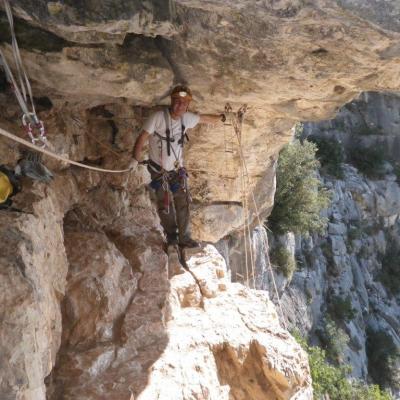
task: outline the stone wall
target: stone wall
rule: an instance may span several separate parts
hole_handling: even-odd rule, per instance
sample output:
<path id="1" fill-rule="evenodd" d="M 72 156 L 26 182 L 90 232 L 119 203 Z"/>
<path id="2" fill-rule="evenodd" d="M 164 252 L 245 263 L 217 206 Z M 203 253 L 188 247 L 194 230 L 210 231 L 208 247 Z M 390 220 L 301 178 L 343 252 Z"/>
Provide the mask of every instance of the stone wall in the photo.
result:
<path id="1" fill-rule="evenodd" d="M 112 169 L 123 168 L 129 163 L 133 144 L 144 118 L 155 107 L 167 104 L 169 91 L 176 82 L 189 83 L 194 93 L 193 112 L 221 113 L 228 101 L 236 111 L 245 102 L 248 106 L 240 140 L 246 163 L 246 195 L 242 194 L 240 151 L 237 138 L 230 126 L 200 127 L 193 131 L 186 155 L 193 195 L 193 230 L 196 237 L 213 243 L 241 226 L 245 198 L 250 202 L 251 190 L 263 217 L 272 208 L 274 191 L 274 168 L 278 150 L 292 137 L 291 128 L 297 120 L 317 120 L 327 118 L 362 90 L 386 90 L 399 87 L 399 54 L 395 7 L 384 14 L 374 1 L 368 1 L 375 13 L 351 12 L 357 2 L 316 1 L 198 1 L 194 0 L 138 2 L 104 1 L 88 3 L 17 0 L 13 2 L 22 57 L 32 83 L 40 117 L 45 121 L 52 150 L 72 159 Z M 23 192 L 15 197 L 15 205 L 26 212 L 11 214 L 1 211 L 2 231 L 2 359 L 6 361 L 1 388 L 4 399 L 44 400 L 46 387 L 50 398 L 117 398 L 140 395 L 149 398 L 159 391 L 159 373 L 181 386 L 170 366 L 159 371 L 156 362 L 180 345 L 170 338 L 170 327 L 180 323 L 178 316 L 187 311 L 190 322 L 213 319 L 213 307 L 228 296 L 226 307 L 239 321 L 245 335 L 242 342 L 236 342 L 210 324 L 210 329 L 221 335 L 209 342 L 194 335 L 194 343 L 211 348 L 207 353 L 216 369 L 209 379 L 192 364 L 201 385 L 182 393 L 182 398 L 209 398 L 230 393 L 285 398 L 311 398 L 310 383 L 300 349 L 278 325 L 275 314 L 263 294 L 222 282 L 209 302 L 210 315 L 192 305 L 169 310 L 171 292 L 182 290 L 171 288 L 158 220 L 147 190 L 148 174 L 142 167 L 132 175 L 106 175 L 85 171 L 44 158 L 44 162 L 57 176 L 49 186 L 25 181 Z M 20 124 L 21 113 L 1 73 L 0 110 L 2 127 L 22 136 Z M 21 153 L 16 143 L 0 140 L 1 162 L 13 167 Z M 12 57 L 4 12 L 0 15 L 1 47 L 9 61 Z M 215 258 L 204 255 L 212 272 Z M 198 334 L 197 325 L 188 327 L 188 331 Z M 237 368 L 227 371 L 226 363 L 233 363 Z M 266 352 L 274 357 L 265 361 Z M 249 382 L 238 379 L 248 375 Z M 207 384 L 212 392 L 203 392 Z M 251 208 L 251 224 L 255 216 Z M 260 314 L 252 314 L 260 306 Z"/>

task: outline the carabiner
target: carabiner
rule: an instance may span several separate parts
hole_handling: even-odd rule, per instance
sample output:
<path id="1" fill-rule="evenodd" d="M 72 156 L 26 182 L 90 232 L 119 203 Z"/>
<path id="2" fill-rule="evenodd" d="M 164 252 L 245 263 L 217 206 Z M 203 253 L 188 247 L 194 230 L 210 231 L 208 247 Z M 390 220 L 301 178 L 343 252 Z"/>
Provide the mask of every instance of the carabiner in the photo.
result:
<path id="1" fill-rule="evenodd" d="M 22 120 L 23 125 L 27 133 L 31 140 L 32 144 L 36 145 L 36 142 L 42 142 L 41 148 L 45 148 L 47 144 L 47 140 L 46 133 L 43 121 L 39 120 L 36 114 L 32 113 L 28 113 L 23 115 Z M 35 128 L 39 130 L 39 134 L 36 138 L 33 131 L 32 122 L 33 121 Z M 27 120 L 30 119 L 30 121 Z"/>

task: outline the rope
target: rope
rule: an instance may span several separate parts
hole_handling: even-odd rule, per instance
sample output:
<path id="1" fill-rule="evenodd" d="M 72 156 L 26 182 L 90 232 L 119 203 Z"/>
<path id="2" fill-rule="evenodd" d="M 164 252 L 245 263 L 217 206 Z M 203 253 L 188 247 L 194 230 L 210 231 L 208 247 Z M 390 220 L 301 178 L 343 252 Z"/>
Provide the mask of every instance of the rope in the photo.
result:
<path id="1" fill-rule="evenodd" d="M 223 184 L 226 189 L 226 185 L 227 187 L 226 180 L 229 179 L 233 180 L 237 178 L 236 177 L 234 165 L 234 151 L 233 134 L 228 139 L 226 131 L 226 126 L 231 126 L 231 124 L 223 123 L 223 129 L 224 151 L 223 149 L 224 157 L 225 170 L 223 178 Z M 228 158 L 228 153 L 232 156 Z M 217 153 L 218 149 L 213 152 Z M 228 130 L 231 132 L 231 129 Z"/>
<path id="2" fill-rule="evenodd" d="M 86 135 L 90 137 L 93 140 L 100 146 L 102 147 L 109 152 L 117 157 L 120 157 L 121 155 L 122 154 L 118 153 L 111 148 L 111 147 L 97 139 L 96 137 L 88 132 L 86 132 Z"/>
<path id="3" fill-rule="evenodd" d="M 39 147 L 23 139 L 16 136 L 1 128 L 0 129 L 0 135 L 40 152 L 60 161 L 61 161 L 83 168 L 100 172 L 113 173 L 123 173 L 131 171 L 131 169 L 115 170 L 105 169 L 91 166 L 80 163 L 61 156 L 41 147 Z"/>
<path id="4" fill-rule="evenodd" d="M 244 218 L 243 231 L 244 238 L 245 252 L 245 258 L 246 278 L 247 284 L 249 287 L 249 280 L 248 261 L 248 257 L 247 236 L 247 231 L 246 227 L 247 217 L 247 213 L 245 201 L 246 195 L 244 187 L 245 187 L 245 183 L 244 170 L 242 167 L 241 178 L 243 205 Z"/>
<path id="5" fill-rule="evenodd" d="M 116 157 L 120 157 L 122 155 L 121 154 L 115 151 L 108 145 L 104 143 L 97 139 L 95 135 L 93 135 L 86 130 L 84 134 L 88 136 L 92 139 L 99 145 L 109 152 L 116 156 Z M 81 120 L 77 117 L 74 116 L 71 118 L 73 127 L 76 129 L 76 132 L 79 132 L 78 129 L 83 129 L 83 124 Z"/>
<path id="6" fill-rule="evenodd" d="M 239 155 L 243 165 L 247 178 L 253 203 L 258 224 L 262 232 L 264 228 L 260 218 L 258 207 L 255 199 L 254 192 L 250 185 L 249 175 L 246 160 L 245 161 L 241 140 L 241 130 L 237 122 L 237 116 L 231 111 L 229 111 L 228 114 L 231 118 L 233 127 L 238 141 L 239 149 Z M 266 251 L 267 262 L 273 284 L 274 290 L 276 295 L 279 308 L 281 313 L 283 325 L 287 330 L 287 324 L 284 315 L 280 298 L 269 257 L 268 251 Z M 244 112 L 247 110 L 244 106 L 238 111 L 242 111 L 238 118 L 243 119 Z M 265 238 L 265 235 L 261 235 L 265 248 L 268 249 L 269 247 Z"/>
<path id="7" fill-rule="evenodd" d="M 33 95 L 31 86 L 27 74 L 23 65 L 15 33 L 13 17 L 11 7 L 8 0 L 3 0 L 4 5 L 7 16 L 9 22 L 12 41 L 12 47 L 15 64 L 17 71 L 20 87 L 17 83 L 2 51 L 0 49 L 0 54 L 4 67 L 7 76 L 13 85 L 16 97 L 24 114 L 35 124 L 39 123 L 39 119 L 37 117 L 33 100 Z M 27 93 L 29 96 L 32 111 L 29 111 L 27 104 Z"/>
<path id="8" fill-rule="evenodd" d="M 241 175 L 242 187 L 243 199 L 244 221 L 244 229 L 245 251 L 246 272 L 247 276 L 247 283 L 249 286 L 248 262 L 247 264 L 248 254 L 249 254 L 251 269 L 251 275 L 252 279 L 253 287 L 255 287 L 255 263 L 253 255 L 253 248 L 252 237 L 250 227 L 250 215 L 247 198 L 248 198 L 248 190 L 249 180 L 248 176 L 246 182 L 246 169 L 244 163 L 244 157 L 240 157 L 240 149 L 242 144 L 241 140 L 242 128 L 242 121 L 245 108 L 242 107 L 237 114 L 238 118 L 235 118 L 232 122 L 238 143 L 239 149 L 239 159 L 241 163 Z M 248 237 L 249 249 L 248 251 L 247 247 L 247 239 Z M 226 108 L 229 111 L 230 106 Z M 231 113 L 230 115 L 232 116 L 235 114 Z"/>
<path id="9" fill-rule="evenodd" d="M 255 289 L 255 263 L 253 253 L 253 242 L 250 227 L 250 215 L 248 203 L 248 195 L 249 179 L 247 175 L 247 182 L 246 179 L 246 169 L 244 163 L 244 157 L 242 160 L 242 166 L 244 181 L 244 188 L 245 194 L 244 198 L 245 210 L 245 222 L 249 239 L 250 247 L 250 263 L 252 271 L 252 280 L 253 286 Z M 242 146 L 242 130 L 241 132 L 242 126 L 242 115 L 240 122 L 240 135 L 238 135 L 240 138 L 239 146 Z"/>
<path id="10" fill-rule="evenodd" d="M 253 242 L 253 240 L 250 228 L 250 215 L 249 208 L 247 200 L 247 196 L 246 195 L 245 202 L 246 212 L 247 214 L 246 223 L 250 244 L 251 248 L 250 249 L 250 264 L 252 268 L 252 280 L 253 286 L 255 289 L 255 263 L 253 251 L 254 247 Z M 248 192 L 246 188 L 246 193 Z"/>

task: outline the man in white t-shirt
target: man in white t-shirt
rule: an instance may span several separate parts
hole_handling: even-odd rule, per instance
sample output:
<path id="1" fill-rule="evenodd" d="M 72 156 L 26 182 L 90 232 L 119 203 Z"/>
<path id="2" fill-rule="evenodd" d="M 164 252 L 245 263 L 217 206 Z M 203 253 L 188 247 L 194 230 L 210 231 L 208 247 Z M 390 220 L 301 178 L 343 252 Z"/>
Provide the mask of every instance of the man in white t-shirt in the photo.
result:
<path id="1" fill-rule="evenodd" d="M 190 238 L 189 217 L 189 200 L 190 196 L 187 185 L 187 173 L 183 166 L 183 156 L 184 144 L 187 137 L 186 131 L 201 123 L 213 124 L 226 121 L 224 115 L 203 115 L 187 112 L 192 96 L 190 89 L 185 86 L 176 86 L 171 93 L 171 107 L 151 114 L 144 124 L 142 131 L 135 143 L 131 167 L 135 169 L 141 157 L 142 149 L 146 142 L 149 141 L 149 162 L 148 167 L 152 180 L 150 186 L 155 190 L 159 215 L 169 244 L 178 244 L 183 247 L 198 247 L 198 243 Z"/>

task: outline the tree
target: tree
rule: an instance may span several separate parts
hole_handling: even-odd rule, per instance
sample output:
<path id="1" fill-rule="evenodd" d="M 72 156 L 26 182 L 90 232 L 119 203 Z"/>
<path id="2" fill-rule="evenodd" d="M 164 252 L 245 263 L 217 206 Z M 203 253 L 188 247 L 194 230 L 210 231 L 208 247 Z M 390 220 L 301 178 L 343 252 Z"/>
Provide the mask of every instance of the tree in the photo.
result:
<path id="1" fill-rule="evenodd" d="M 400 383 L 398 375 L 398 369 L 397 364 L 400 359 L 400 351 L 397 347 L 391 335 L 382 330 L 367 329 L 367 342 L 366 351 L 368 359 L 368 371 L 373 380 L 381 387 L 390 387 L 400 391 Z"/>
<path id="2" fill-rule="evenodd" d="M 327 394 L 330 400 L 393 400 L 393 397 L 388 393 L 382 390 L 376 385 L 368 385 L 361 381 L 357 380 L 348 380 L 347 377 L 351 370 L 350 366 L 342 363 L 341 365 L 335 366 L 329 363 L 325 351 L 317 346 L 310 346 L 304 338 L 297 332 L 292 332 L 292 334 L 308 355 L 314 395 L 315 400 L 324 399 Z"/>
<path id="3" fill-rule="evenodd" d="M 307 141 L 301 142 L 297 140 L 292 143 L 284 147 L 279 156 L 278 165 L 276 174 L 277 180 L 277 184 L 274 207 L 270 216 L 268 222 L 272 230 L 278 234 L 282 234 L 290 231 L 298 234 L 312 231 L 315 232 L 321 232 L 326 227 L 327 219 L 320 215 L 321 210 L 329 205 L 330 197 L 329 191 L 323 187 L 321 182 L 318 178 L 317 171 L 320 165 L 316 157 L 317 148 L 315 144 Z"/>

